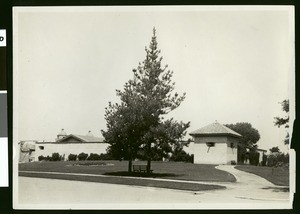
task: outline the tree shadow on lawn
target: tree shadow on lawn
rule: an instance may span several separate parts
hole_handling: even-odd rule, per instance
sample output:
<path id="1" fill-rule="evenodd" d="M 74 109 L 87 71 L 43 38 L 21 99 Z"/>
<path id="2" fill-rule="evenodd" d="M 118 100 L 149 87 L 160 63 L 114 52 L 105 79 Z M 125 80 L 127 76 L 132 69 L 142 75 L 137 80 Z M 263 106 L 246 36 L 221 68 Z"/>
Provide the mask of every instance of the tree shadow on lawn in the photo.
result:
<path id="1" fill-rule="evenodd" d="M 134 172 L 122 171 L 118 171 L 116 172 L 107 172 L 103 174 L 105 175 L 116 176 L 120 176 L 137 177 L 141 177 L 156 178 L 173 177 L 179 177 L 183 175 L 180 175 L 172 173 L 146 173 Z"/>
<path id="2" fill-rule="evenodd" d="M 274 192 L 289 192 L 289 187 L 265 187 L 261 189 L 270 189 Z"/>

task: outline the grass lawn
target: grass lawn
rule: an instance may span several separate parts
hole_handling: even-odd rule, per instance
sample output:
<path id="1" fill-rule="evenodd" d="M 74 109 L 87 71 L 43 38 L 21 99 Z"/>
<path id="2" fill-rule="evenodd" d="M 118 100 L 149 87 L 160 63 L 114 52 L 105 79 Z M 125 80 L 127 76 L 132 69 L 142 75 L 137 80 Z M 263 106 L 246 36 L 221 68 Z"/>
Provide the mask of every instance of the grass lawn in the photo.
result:
<path id="1" fill-rule="evenodd" d="M 25 172 L 19 172 L 20 176 L 40 177 L 73 180 L 98 182 L 120 184 L 157 187 L 176 189 L 197 191 L 204 190 L 219 189 L 224 187 L 216 185 L 208 185 L 192 183 L 182 182 L 163 181 L 138 179 L 133 177 L 141 176 L 142 175 L 137 173 L 127 174 L 128 161 L 62 161 L 60 162 L 39 162 L 23 163 L 19 164 L 19 171 L 57 172 L 90 174 L 103 175 L 111 175 L 108 177 L 84 176 L 76 175 L 64 175 L 40 173 L 36 174 Z M 166 179 L 198 181 L 235 182 L 236 180 L 234 176 L 226 172 L 216 169 L 214 165 L 204 165 L 188 163 L 172 162 L 152 162 L 153 173 L 150 177 Z M 134 164 L 145 164 L 145 162 L 135 161 Z M 125 177 L 119 177 L 121 176 L 127 176 Z"/>
<path id="2" fill-rule="evenodd" d="M 198 181 L 206 181 L 229 182 L 235 182 L 236 180 L 234 176 L 228 173 L 221 170 L 215 169 L 215 165 L 207 165 L 187 163 L 175 162 L 160 162 L 152 161 L 151 164 L 151 169 L 153 169 L 153 177 L 158 177 L 162 178 L 183 180 Z M 128 165 L 128 161 L 62 161 L 60 162 L 39 162 L 23 163 L 19 164 L 19 171 L 32 171 L 61 172 L 78 173 L 91 174 L 114 175 L 126 175 Z M 134 164 L 146 164 L 145 162 L 139 161 L 135 161 Z M 131 174 L 134 176 L 136 174 Z"/>
<path id="3" fill-rule="evenodd" d="M 247 165 L 239 165 L 235 167 L 235 168 L 243 171 L 255 174 L 262 177 L 276 185 L 285 186 L 289 186 L 289 169 L 283 168 L 284 167 L 273 168 L 273 174 L 272 171 L 272 167 L 255 166 Z"/>

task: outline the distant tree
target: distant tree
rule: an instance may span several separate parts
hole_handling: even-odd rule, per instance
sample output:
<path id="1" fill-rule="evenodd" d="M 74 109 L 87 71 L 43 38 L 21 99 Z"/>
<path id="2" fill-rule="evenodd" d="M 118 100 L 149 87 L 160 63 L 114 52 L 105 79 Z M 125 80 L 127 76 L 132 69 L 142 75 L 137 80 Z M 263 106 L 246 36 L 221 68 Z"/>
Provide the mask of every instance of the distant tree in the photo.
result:
<path id="1" fill-rule="evenodd" d="M 161 66 L 162 59 L 159 55 L 160 51 L 157 47 L 156 31 L 154 27 L 152 37 L 149 48 L 145 48 L 146 54 L 146 58 L 133 72 L 134 77 L 125 84 L 123 91 L 117 90 L 117 95 L 121 100 L 121 104 L 109 104 L 105 112 L 105 118 L 107 122 L 107 130 L 102 132 L 106 142 L 110 144 L 109 153 L 120 159 L 125 159 L 129 160 L 128 171 L 131 171 L 132 160 L 140 156 L 147 161 L 147 172 L 150 173 L 151 161 L 157 158 L 158 153 L 163 157 L 168 157 L 168 153 L 172 152 L 172 146 L 177 143 L 186 134 L 186 130 L 191 123 L 178 122 L 172 118 L 166 120 L 162 117 L 178 107 L 185 98 L 185 93 L 181 96 L 173 92 L 175 83 L 171 81 L 173 73 L 165 67 Z"/>
<path id="2" fill-rule="evenodd" d="M 275 147 L 273 147 L 270 149 L 268 150 L 272 153 L 280 152 L 280 149 L 277 147 L 279 146 Z"/>
<path id="3" fill-rule="evenodd" d="M 240 140 L 240 144 L 238 146 L 238 162 L 242 162 L 243 163 L 247 157 L 246 151 L 247 153 L 247 148 L 251 150 L 256 150 L 257 146 L 256 144 L 260 138 L 260 134 L 259 134 L 258 130 L 252 127 L 251 123 L 245 122 L 239 122 L 235 124 L 226 124 L 224 125 L 243 136 L 242 137 Z"/>
<path id="4" fill-rule="evenodd" d="M 286 129 L 289 128 L 289 100 L 285 99 L 287 100 L 285 100 L 280 103 L 282 107 L 282 109 L 287 115 L 284 117 L 274 117 L 275 121 L 274 120 L 274 125 L 279 127 L 284 126 Z M 287 131 L 287 134 L 284 140 L 284 144 L 286 145 L 289 144 L 289 134 Z"/>

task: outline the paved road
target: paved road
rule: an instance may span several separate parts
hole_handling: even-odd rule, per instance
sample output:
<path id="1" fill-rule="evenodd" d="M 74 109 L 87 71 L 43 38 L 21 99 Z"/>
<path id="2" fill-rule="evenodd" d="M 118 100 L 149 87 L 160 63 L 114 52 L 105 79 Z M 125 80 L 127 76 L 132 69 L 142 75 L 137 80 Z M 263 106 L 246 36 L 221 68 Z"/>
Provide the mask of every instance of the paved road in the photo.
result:
<path id="1" fill-rule="evenodd" d="M 258 176 L 235 169 L 233 166 L 220 165 L 216 168 L 229 172 L 237 178 L 237 183 L 213 183 L 227 186 L 227 190 L 219 190 L 196 192 L 173 190 L 157 188 L 141 187 L 111 184 L 61 180 L 23 177 L 19 177 L 19 207 L 26 208 L 59 208 L 74 209 L 82 207 L 86 208 L 109 209 L 107 208 L 119 209 L 146 208 L 153 209 L 157 208 L 161 209 L 168 208 L 178 209 L 209 208 L 217 209 L 230 208 L 252 208 L 256 209 L 269 208 L 287 208 L 291 207 L 289 200 L 289 193 L 274 191 L 275 185 Z M 209 182 L 200 182 L 204 184 Z"/>

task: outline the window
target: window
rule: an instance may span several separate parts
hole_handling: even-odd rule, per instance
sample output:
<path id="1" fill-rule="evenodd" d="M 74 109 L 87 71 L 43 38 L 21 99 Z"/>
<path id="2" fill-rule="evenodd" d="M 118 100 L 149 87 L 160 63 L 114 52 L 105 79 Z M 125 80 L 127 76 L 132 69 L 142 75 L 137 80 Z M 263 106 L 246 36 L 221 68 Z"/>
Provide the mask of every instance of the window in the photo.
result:
<path id="1" fill-rule="evenodd" d="M 215 147 L 215 142 L 208 142 L 205 144 L 209 147 Z"/>
<path id="2" fill-rule="evenodd" d="M 40 151 L 41 150 L 44 150 L 44 146 L 39 146 Z"/>
<path id="3" fill-rule="evenodd" d="M 207 142 L 206 144 L 208 148 L 207 153 L 208 153 L 211 147 L 215 147 L 215 142 Z"/>

